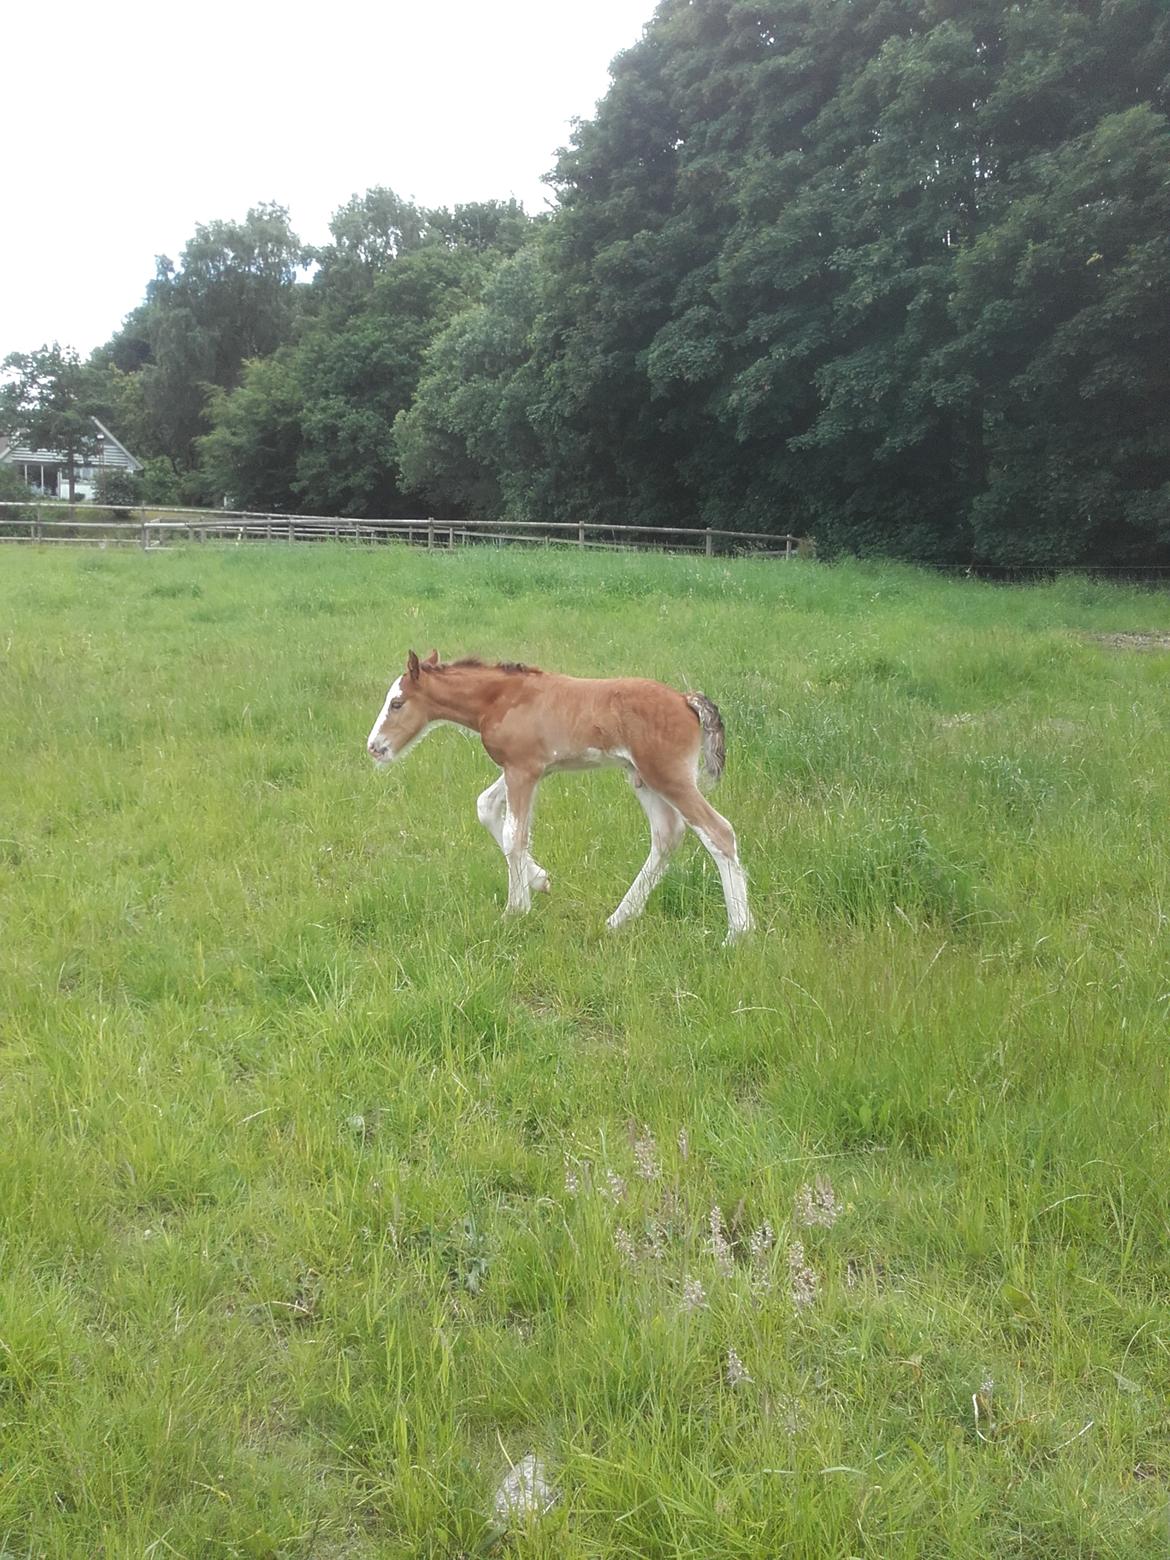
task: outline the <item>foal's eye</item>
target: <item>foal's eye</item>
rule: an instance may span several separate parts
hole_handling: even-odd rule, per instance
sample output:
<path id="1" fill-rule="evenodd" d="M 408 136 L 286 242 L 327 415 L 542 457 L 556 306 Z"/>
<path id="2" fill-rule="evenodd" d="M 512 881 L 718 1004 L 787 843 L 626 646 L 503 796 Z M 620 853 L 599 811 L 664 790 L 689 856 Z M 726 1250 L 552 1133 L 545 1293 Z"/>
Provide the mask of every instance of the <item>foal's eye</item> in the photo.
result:
<path id="1" fill-rule="evenodd" d="M 397 710 L 401 708 L 404 702 L 402 698 L 396 698 L 391 700 L 389 706 L 391 710 Z"/>

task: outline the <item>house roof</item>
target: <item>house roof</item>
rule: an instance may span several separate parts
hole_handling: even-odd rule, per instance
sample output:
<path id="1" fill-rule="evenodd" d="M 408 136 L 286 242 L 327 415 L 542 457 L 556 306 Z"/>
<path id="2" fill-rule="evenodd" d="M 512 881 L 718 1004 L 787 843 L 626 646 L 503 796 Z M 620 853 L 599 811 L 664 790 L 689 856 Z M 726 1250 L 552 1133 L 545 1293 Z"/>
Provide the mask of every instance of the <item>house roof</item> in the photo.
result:
<path id="1" fill-rule="evenodd" d="M 16 461 L 31 461 L 47 463 L 63 463 L 66 452 L 30 448 L 0 436 L 0 463 L 10 463 Z M 104 464 L 139 472 L 143 464 L 94 416 L 90 419 L 105 442 Z"/>

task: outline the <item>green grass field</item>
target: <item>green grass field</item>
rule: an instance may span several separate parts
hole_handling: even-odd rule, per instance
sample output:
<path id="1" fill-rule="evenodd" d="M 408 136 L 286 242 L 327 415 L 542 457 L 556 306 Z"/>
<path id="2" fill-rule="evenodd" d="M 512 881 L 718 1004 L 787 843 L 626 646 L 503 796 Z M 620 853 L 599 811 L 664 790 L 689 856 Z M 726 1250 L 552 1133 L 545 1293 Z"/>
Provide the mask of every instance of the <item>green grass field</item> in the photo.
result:
<path id="1" fill-rule="evenodd" d="M 0 566 L 0 1555 L 83 1556 L 1165 1557 L 1170 1541 L 1170 1135 L 1168 1129 L 1170 654 L 1110 636 L 1170 633 L 1170 597 L 1078 581 L 1009 590 L 891 568 L 507 552 L 271 548 L 136 553 L 4 550 Z M 728 771 L 713 799 L 738 830 L 760 932 L 729 950 L 717 875 L 692 838 L 640 922 L 614 938 L 602 926 L 646 856 L 645 819 L 619 774 L 556 777 L 540 792 L 534 845 L 554 884 L 526 920 L 504 920 L 505 864 L 475 816 L 475 795 L 495 773 L 472 737 L 444 729 L 382 775 L 363 752 L 368 729 L 410 646 L 528 661 L 582 674 L 642 673 L 708 692 L 728 723 Z M 560 1497 L 543 1521 L 494 1518 L 496 1486 L 531 1451 Z"/>

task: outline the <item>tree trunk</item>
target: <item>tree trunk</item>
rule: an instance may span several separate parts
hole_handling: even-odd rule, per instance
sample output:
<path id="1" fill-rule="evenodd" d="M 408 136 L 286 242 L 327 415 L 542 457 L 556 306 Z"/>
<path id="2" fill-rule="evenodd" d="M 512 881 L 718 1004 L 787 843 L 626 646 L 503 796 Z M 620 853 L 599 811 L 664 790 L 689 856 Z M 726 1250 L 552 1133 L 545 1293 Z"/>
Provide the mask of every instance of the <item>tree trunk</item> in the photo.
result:
<path id="1" fill-rule="evenodd" d="M 67 452 L 68 472 L 68 483 L 69 501 L 71 505 L 75 502 L 75 452 L 71 445 Z"/>

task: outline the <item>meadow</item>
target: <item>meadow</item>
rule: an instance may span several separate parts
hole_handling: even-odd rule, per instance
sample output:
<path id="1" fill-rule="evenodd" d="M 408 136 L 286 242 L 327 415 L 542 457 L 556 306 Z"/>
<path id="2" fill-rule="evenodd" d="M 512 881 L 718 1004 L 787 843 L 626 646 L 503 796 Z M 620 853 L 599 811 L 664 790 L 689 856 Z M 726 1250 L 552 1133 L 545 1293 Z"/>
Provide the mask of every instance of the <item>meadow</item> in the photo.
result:
<path id="1" fill-rule="evenodd" d="M 6 549 L 0 561 L 0 1548 L 2 1556 L 523 1557 L 1165 1557 L 1170 1539 L 1170 1142 L 1167 1086 L 1170 595 L 1076 579 L 1010 589 L 878 565 L 280 546 L 140 552 Z M 705 690 L 725 714 L 729 765 L 713 800 L 737 827 L 760 931 L 729 949 L 717 874 L 690 838 L 640 921 L 614 937 L 603 926 L 646 855 L 645 819 L 619 774 L 559 776 L 541 788 L 533 847 L 554 881 L 526 919 L 504 919 L 505 865 L 474 812 L 493 771 L 473 737 L 443 729 L 383 774 L 363 751 L 369 727 L 409 648 L 533 662 L 584 675 L 638 673 Z M 494 1509 L 500 1480 L 534 1452 L 556 1501 L 540 1519 Z"/>

